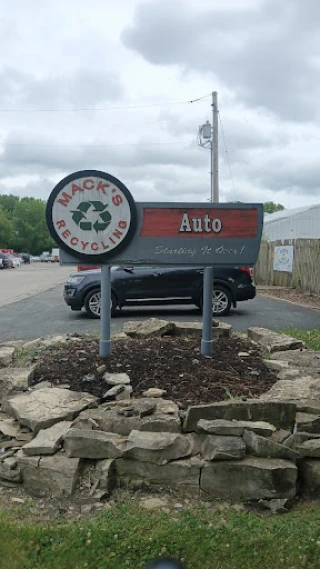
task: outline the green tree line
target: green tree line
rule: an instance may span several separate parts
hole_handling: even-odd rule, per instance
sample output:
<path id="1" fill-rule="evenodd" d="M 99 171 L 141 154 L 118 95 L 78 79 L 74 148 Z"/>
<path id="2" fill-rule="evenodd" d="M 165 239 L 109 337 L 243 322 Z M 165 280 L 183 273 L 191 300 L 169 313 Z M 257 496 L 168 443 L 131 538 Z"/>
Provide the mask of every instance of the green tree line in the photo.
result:
<path id="1" fill-rule="evenodd" d="M 49 250 L 56 245 L 49 233 L 46 222 L 45 216 L 46 202 L 41 200 L 30 197 L 19 198 L 18 196 L 4 194 L 0 196 L 0 249 L 12 249 L 17 252 L 25 252 L 37 255 L 45 250 Z"/>

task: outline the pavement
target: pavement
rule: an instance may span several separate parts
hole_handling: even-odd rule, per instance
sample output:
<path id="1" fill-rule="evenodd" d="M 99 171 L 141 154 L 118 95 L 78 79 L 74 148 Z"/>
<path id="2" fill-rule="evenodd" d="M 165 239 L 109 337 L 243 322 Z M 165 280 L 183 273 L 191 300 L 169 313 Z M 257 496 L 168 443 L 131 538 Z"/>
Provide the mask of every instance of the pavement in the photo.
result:
<path id="1" fill-rule="evenodd" d="M 72 272 L 70 268 L 64 269 L 64 278 L 58 268 L 50 267 L 52 278 L 44 280 L 42 286 L 47 286 L 47 290 L 40 292 L 35 292 L 32 286 L 29 292 L 29 297 L 19 301 L 14 292 L 5 306 L 0 306 L 0 342 L 16 339 L 31 339 L 54 334 L 77 332 L 99 331 L 100 321 L 88 318 L 85 312 L 73 312 L 64 302 L 62 295 L 63 284 L 54 285 L 55 278 L 63 281 Z M 319 329 L 319 312 L 279 300 L 257 295 L 256 299 L 250 301 L 239 303 L 238 308 L 220 320 L 230 323 L 235 331 L 245 331 L 248 327 L 255 326 L 265 327 L 274 330 L 286 328 Z M 201 321 L 200 311 L 194 306 L 171 306 L 169 307 L 151 307 L 124 308 L 116 317 L 112 318 L 111 328 L 112 332 L 121 331 L 124 321 L 131 320 L 141 320 L 152 317 L 156 317 L 169 320 L 190 321 Z M 0 271 L 0 297 L 2 294 L 2 274 L 10 271 Z M 39 275 L 43 270 L 45 275 L 45 268 L 39 270 Z M 20 276 L 28 275 L 27 271 Z"/>

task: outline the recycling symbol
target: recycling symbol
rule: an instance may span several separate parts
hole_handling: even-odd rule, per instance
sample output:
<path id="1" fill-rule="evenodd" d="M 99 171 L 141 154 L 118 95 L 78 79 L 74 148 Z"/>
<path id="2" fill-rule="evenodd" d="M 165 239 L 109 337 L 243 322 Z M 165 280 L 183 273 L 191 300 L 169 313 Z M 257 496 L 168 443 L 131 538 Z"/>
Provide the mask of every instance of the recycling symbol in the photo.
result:
<path id="1" fill-rule="evenodd" d="M 103 231 L 107 228 L 111 221 L 112 217 L 108 210 L 107 212 L 108 204 L 104 204 L 100 201 L 82 201 L 78 206 L 76 210 L 71 211 L 73 220 L 78 226 L 81 230 L 89 231 L 93 229 L 98 233 L 98 231 Z M 86 215 L 92 207 L 93 208 L 92 212 L 97 214 L 96 218 L 94 222 L 88 220 Z"/>

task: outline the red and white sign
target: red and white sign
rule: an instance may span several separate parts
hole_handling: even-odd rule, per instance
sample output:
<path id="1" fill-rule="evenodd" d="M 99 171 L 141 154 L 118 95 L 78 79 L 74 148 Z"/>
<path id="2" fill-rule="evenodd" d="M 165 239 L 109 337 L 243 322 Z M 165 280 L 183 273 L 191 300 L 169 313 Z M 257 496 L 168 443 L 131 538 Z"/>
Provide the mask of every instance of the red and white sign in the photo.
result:
<path id="1" fill-rule="evenodd" d="M 70 176 L 58 184 L 51 194 L 48 204 L 47 213 L 47 221 L 54 238 L 58 238 L 59 244 L 71 253 L 94 257 L 106 256 L 117 249 L 127 240 L 129 233 L 132 228 L 132 219 L 135 209 L 131 195 L 121 182 L 108 175 L 94 171 L 84 171 Z"/>

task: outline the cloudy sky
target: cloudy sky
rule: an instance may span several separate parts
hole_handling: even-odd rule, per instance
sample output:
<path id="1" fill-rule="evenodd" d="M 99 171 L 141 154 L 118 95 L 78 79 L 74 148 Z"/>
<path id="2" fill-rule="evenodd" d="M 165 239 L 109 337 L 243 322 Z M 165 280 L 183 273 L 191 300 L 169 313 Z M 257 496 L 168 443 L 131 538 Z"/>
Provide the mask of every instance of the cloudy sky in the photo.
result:
<path id="1" fill-rule="evenodd" d="M 121 179 L 131 191 L 137 201 L 204 201 L 210 197 L 210 151 L 199 148 L 197 141 L 198 126 L 211 117 L 210 92 L 218 91 L 220 115 L 226 146 L 220 129 L 220 201 L 277 201 L 289 207 L 319 203 L 320 171 L 320 1 L 314 0 L 145 0 L 0 0 L 1 33 L 0 68 L 0 192 L 46 199 L 56 182 L 73 171 L 89 168 L 101 169 Z M 231 180 L 226 150 L 229 157 L 232 175 Z"/>

